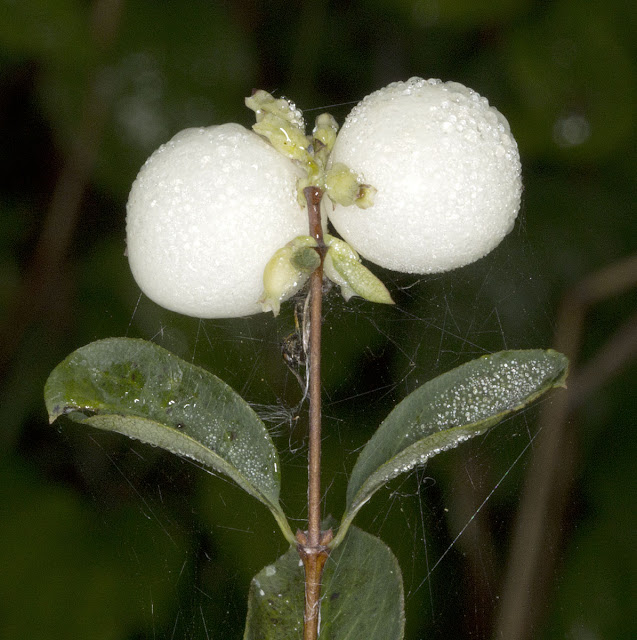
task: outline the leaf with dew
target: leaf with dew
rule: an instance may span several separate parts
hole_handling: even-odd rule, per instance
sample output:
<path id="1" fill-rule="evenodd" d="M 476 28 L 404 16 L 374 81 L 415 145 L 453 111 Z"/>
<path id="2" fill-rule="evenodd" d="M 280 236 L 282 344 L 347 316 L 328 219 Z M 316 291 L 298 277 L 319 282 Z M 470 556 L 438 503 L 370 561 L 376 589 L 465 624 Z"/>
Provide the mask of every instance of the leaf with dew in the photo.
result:
<path id="1" fill-rule="evenodd" d="M 427 462 L 430 458 L 471 438 L 485 433 L 509 414 L 522 408 L 552 388 L 564 386 L 569 363 L 565 356 L 552 350 L 520 350 L 501 352 L 479 358 L 441 375 L 418 388 L 396 406 L 361 451 L 348 483 L 346 512 L 332 546 L 339 545 L 356 514 L 379 488 L 397 476 Z"/>
<path id="2" fill-rule="evenodd" d="M 51 423 L 64 414 L 77 422 L 108 431 L 114 431 L 198 462 L 206 467 L 227 475 L 243 489 L 266 505 L 270 509 L 287 539 L 292 542 L 294 538 L 279 503 L 280 481 L 280 465 L 277 452 L 265 426 L 246 401 L 220 379 L 203 369 L 181 359 L 155 344 L 142 340 L 123 338 L 112 338 L 94 342 L 75 351 L 54 369 L 45 386 L 45 400 Z"/>

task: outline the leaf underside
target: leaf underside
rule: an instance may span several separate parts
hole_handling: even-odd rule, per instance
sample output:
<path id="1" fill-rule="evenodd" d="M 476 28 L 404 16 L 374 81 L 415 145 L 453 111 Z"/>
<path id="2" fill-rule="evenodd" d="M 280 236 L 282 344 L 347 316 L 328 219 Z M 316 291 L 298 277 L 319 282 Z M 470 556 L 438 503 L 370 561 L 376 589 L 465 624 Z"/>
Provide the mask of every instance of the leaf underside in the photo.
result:
<path id="1" fill-rule="evenodd" d="M 346 531 L 355 514 L 371 497 L 374 492 L 393 478 L 420 465 L 442 451 L 450 449 L 471 438 L 483 434 L 509 414 L 522 408 L 553 387 L 565 386 L 568 364 L 566 356 L 552 350 L 502 351 L 471 361 L 422 385 L 396 406 L 362 450 L 352 472 L 347 489 L 347 508 L 341 526 Z M 339 543 L 344 532 L 340 532 L 334 542 Z"/>
<path id="2" fill-rule="evenodd" d="M 322 580 L 319 640 L 402 640 L 404 631 L 404 599 L 401 573 L 395 556 L 381 540 L 355 527 L 351 527 L 343 544 L 333 551 L 326 564 Z M 257 574 L 251 583 L 248 606 L 248 614 L 244 640 L 288 640 L 303 637 L 304 589 L 304 571 L 296 548 L 292 547 L 283 556 Z"/>
<path id="3" fill-rule="evenodd" d="M 246 491 L 264 503 L 276 514 L 281 515 L 279 503 L 280 477 L 278 455 L 264 424 L 245 401 L 231 388 L 211 373 L 181 359 L 155 344 L 142 340 L 123 338 L 112 338 L 91 343 L 75 351 L 54 369 L 45 386 L 45 399 L 50 421 L 67 414 L 75 421 L 108 431 L 114 431 L 198 462 L 208 468 L 227 475 Z"/>

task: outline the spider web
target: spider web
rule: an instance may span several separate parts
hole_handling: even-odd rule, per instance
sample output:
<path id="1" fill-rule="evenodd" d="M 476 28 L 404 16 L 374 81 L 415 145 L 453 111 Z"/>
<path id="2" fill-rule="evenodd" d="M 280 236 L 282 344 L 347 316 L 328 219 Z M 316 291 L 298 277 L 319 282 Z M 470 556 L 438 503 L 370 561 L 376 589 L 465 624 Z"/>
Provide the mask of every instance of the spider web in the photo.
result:
<path id="1" fill-rule="evenodd" d="M 392 407 L 422 383 L 468 360 L 503 349 L 537 347 L 549 321 L 542 312 L 548 295 L 533 270 L 534 258 L 519 227 L 493 254 L 473 265 L 445 274 L 424 277 L 398 274 L 370 266 L 388 286 L 397 304 L 393 306 L 376 305 L 355 298 L 345 303 L 335 286 L 324 294 L 323 355 L 323 513 L 339 517 L 343 510 L 345 486 L 359 451 Z M 398 557 L 404 578 L 408 638 L 490 637 L 512 518 L 522 476 L 536 435 L 534 407 L 500 425 L 497 429 L 393 481 L 362 510 L 355 524 L 383 539 Z M 142 516 L 155 522 L 157 537 L 170 537 L 175 526 L 191 541 L 178 574 L 165 576 L 176 593 L 176 613 L 157 612 L 151 591 L 140 595 L 140 605 L 147 613 L 150 632 L 139 637 L 192 638 L 241 637 L 250 577 L 285 551 L 286 546 L 268 513 L 231 483 L 188 462 L 167 456 L 159 471 L 138 475 L 132 464 L 120 465 L 116 456 L 106 451 L 115 473 L 134 489 Z M 201 320 L 184 318 L 162 310 L 141 295 L 131 312 L 128 334 L 142 336 L 213 372 L 236 389 L 265 421 L 280 453 L 283 471 L 282 503 L 293 527 L 305 528 L 307 404 L 303 369 L 291 370 L 283 356 L 291 337 L 296 334 L 303 293 L 284 305 L 278 319 L 265 314 L 234 320 Z M 191 508 L 187 524 L 179 525 L 165 508 L 163 493 L 174 493 L 175 484 L 187 486 Z M 148 448 L 133 444 L 137 457 L 148 458 Z"/>
<path id="2" fill-rule="evenodd" d="M 385 283 L 397 304 L 389 307 L 354 298 L 345 303 L 335 286 L 324 293 L 322 354 L 323 444 L 323 514 L 341 517 L 348 476 L 362 447 L 394 405 L 429 379 L 474 358 L 503 349 L 541 347 L 551 321 L 544 313 L 549 301 L 532 249 L 526 244 L 523 212 L 514 230 L 494 252 L 478 262 L 453 272 L 430 276 L 399 274 L 367 264 Z M 378 492 L 357 517 L 356 525 L 382 538 L 397 555 L 403 574 L 407 616 L 406 638 L 490 638 L 510 529 L 521 480 L 536 434 L 536 408 L 531 407 L 478 440 L 470 442 L 397 479 Z M 287 546 L 269 513 L 229 481 L 192 463 L 108 434 L 98 433 L 85 436 L 96 453 L 105 459 L 111 483 L 128 489 L 142 519 L 151 522 L 154 537 L 181 552 L 177 565 L 166 566 L 162 587 L 173 594 L 170 603 L 156 596 L 152 586 L 140 590 L 138 606 L 144 610 L 148 628 L 134 638 L 241 638 L 250 577 L 285 552 Z M 304 291 L 283 305 L 279 318 L 266 314 L 231 320 L 198 320 L 162 310 L 142 295 L 132 305 L 126 335 L 148 339 L 217 375 L 240 393 L 266 423 L 280 454 L 283 474 L 282 503 L 293 527 L 306 528 L 306 447 L 308 406 L 303 368 L 289 367 L 290 338 L 298 335 Z M 139 541 L 130 537 L 122 542 L 135 564 Z M 96 503 L 104 500 L 102 486 L 93 489 Z"/>

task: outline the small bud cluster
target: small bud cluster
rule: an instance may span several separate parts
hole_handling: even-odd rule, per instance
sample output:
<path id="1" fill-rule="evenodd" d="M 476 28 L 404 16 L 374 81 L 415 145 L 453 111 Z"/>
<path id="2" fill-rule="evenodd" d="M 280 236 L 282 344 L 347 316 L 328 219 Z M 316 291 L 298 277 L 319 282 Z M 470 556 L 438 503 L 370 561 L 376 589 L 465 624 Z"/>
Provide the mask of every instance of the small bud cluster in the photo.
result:
<path id="1" fill-rule="evenodd" d="M 237 317 L 265 311 L 279 312 L 280 304 L 300 290 L 320 263 L 316 240 L 308 235 L 308 220 L 303 188 L 317 186 L 325 195 L 323 209 L 343 240 L 325 233 L 324 275 L 338 285 L 346 300 L 356 294 L 376 303 L 393 303 L 387 288 L 361 262 L 359 254 L 379 266 L 410 273 L 434 273 L 469 264 L 492 250 L 512 227 L 519 208 L 521 188 L 519 155 L 506 119 L 483 98 L 460 84 L 415 79 L 393 84 L 368 96 L 350 113 L 341 131 L 330 114 L 319 115 L 311 135 L 306 135 L 302 113 L 289 101 L 258 90 L 245 102 L 257 115 L 252 133 L 236 123 L 182 131 L 155 152 L 147 161 L 132 186 L 127 208 L 127 243 L 131 270 L 142 291 L 161 306 L 196 317 Z"/>

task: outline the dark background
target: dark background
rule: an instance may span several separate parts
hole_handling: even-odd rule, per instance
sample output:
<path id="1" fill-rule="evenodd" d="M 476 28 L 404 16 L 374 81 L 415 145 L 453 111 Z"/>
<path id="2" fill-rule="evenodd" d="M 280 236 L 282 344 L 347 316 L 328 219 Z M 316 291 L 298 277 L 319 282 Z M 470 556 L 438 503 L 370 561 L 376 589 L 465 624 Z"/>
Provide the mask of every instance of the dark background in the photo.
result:
<path id="1" fill-rule="evenodd" d="M 300 389 L 280 359 L 280 343 L 294 328 L 289 304 L 277 321 L 263 315 L 236 321 L 198 321 L 165 312 L 140 295 L 123 257 L 126 194 L 145 157 L 183 127 L 235 121 L 250 127 L 252 114 L 242 104 L 254 86 L 294 99 L 311 122 L 326 104 L 341 123 L 353 102 L 392 81 L 418 76 L 460 81 L 488 97 L 508 118 L 521 150 L 526 191 L 517 228 L 491 256 L 451 274 L 421 279 L 380 272 L 398 301 L 396 308 L 379 310 L 357 300 L 346 305 L 333 293 L 326 302 L 325 371 L 325 512 L 341 514 L 347 473 L 359 448 L 395 402 L 428 378 L 477 355 L 505 348 L 558 346 L 574 358 L 570 388 L 473 443 L 396 482 L 367 505 L 356 523 L 382 537 L 398 556 L 406 578 L 407 638 L 527 638 L 588 640 L 634 638 L 637 558 L 634 464 L 637 455 L 635 383 L 635 244 L 637 12 L 632 1 L 432 0 L 273 2 L 146 0 L 0 0 L 0 638 L 113 640 L 241 637 L 250 577 L 286 549 L 268 512 L 229 483 L 159 451 L 109 434 L 88 432 L 65 420 L 48 427 L 41 393 L 47 374 L 69 351 L 98 338 L 123 335 L 151 339 L 208 368 L 233 385 L 267 418 L 283 457 L 285 509 L 299 527 L 304 514 L 303 410 L 296 420 Z"/>

